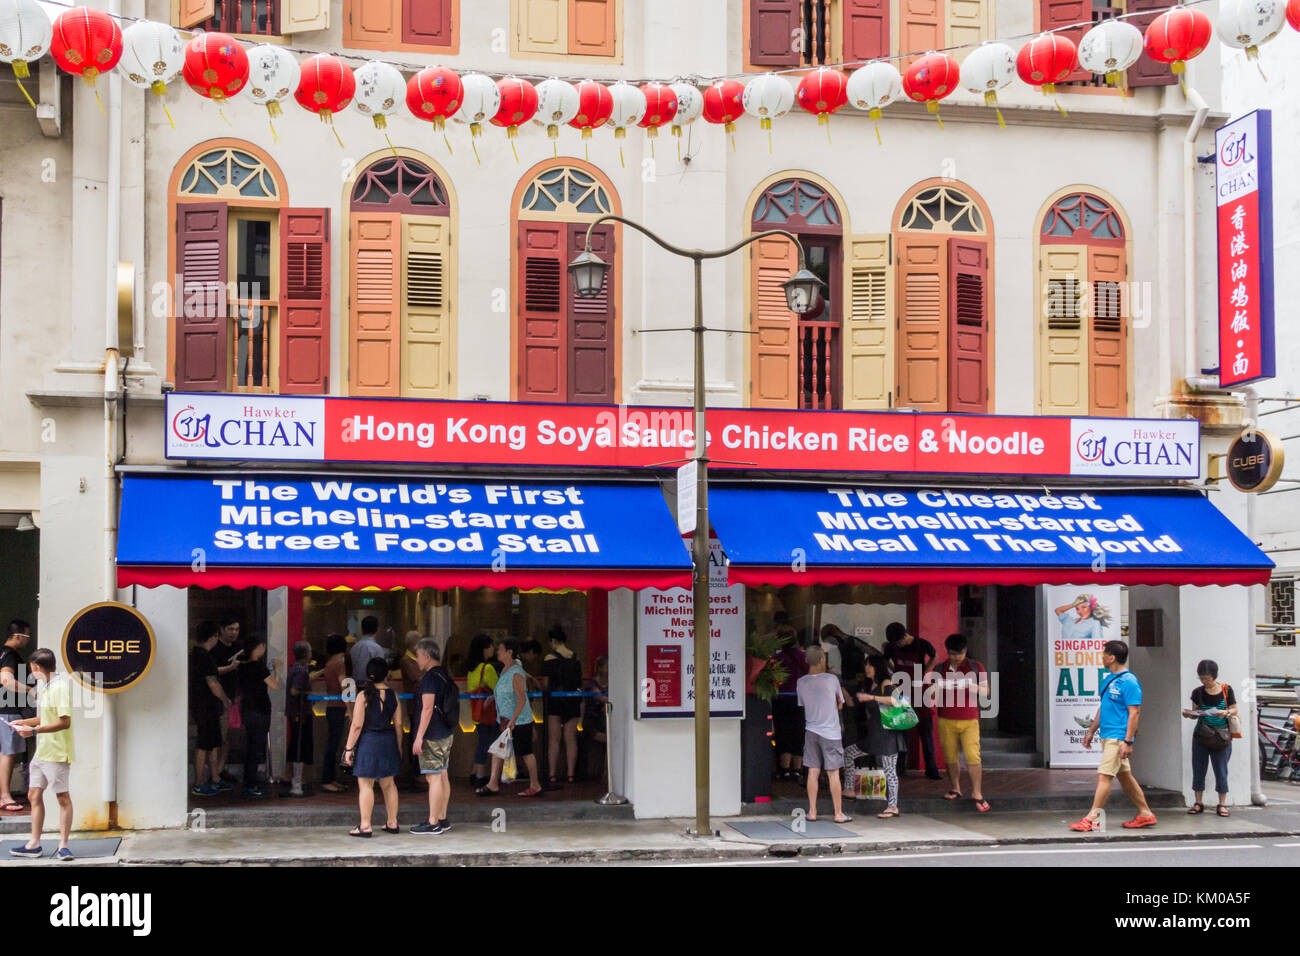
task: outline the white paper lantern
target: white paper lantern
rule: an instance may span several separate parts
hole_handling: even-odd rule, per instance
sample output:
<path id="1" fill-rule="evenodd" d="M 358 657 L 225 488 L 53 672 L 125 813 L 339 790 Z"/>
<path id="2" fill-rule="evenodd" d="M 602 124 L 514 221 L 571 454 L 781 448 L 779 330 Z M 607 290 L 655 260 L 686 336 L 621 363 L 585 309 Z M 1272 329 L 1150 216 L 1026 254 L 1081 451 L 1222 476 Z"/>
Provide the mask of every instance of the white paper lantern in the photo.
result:
<path id="1" fill-rule="evenodd" d="M 1005 122 L 998 106 L 997 91 L 1007 86 L 1016 76 L 1016 52 L 1008 45 L 998 42 L 988 42 L 980 45 L 970 52 L 961 66 L 960 77 L 963 87 L 971 92 L 983 94 L 986 105 L 994 106 L 1000 128 L 1005 128 Z"/>
<path id="2" fill-rule="evenodd" d="M 28 64 L 39 59 L 48 51 L 52 38 L 53 27 L 49 16 L 36 0 L 0 0 L 0 62 L 11 64 L 16 77 L 20 79 L 30 76 Z"/>
<path id="3" fill-rule="evenodd" d="M 1221 42 L 1230 46 L 1245 49 L 1249 59 L 1257 59 L 1259 46 L 1277 36 L 1285 22 L 1286 6 L 1282 0 L 1221 0 L 1217 31 Z"/>
<path id="4" fill-rule="evenodd" d="M 613 109 L 609 123 L 613 126 L 616 140 L 625 138 L 629 127 L 633 127 L 641 121 L 647 109 L 647 101 L 644 93 L 636 86 L 623 81 L 619 81 L 610 86 L 610 92 L 613 99 Z"/>
<path id="5" fill-rule="evenodd" d="M 375 128 L 382 130 L 387 128 L 387 117 L 399 112 L 405 106 L 406 82 L 399 70 L 390 64 L 379 61 L 369 61 L 355 71 L 356 90 L 352 104 L 359 113 L 372 118 Z"/>
<path id="6" fill-rule="evenodd" d="M 262 44 L 253 47 L 247 51 L 249 63 L 249 81 L 244 90 L 254 103 L 266 106 L 268 115 L 273 118 L 282 114 L 281 102 L 293 96 L 300 82 L 301 72 L 297 59 L 283 47 L 269 44 Z"/>
<path id="7" fill-rule="evenodd" d="M 680 137 L 683 127 L 696 121 L 702 115 L 703 97 L 699 89 L 693 84 L 682 82 L 671 84 L 670 88 L 677 98 L 678 107 L 672 123 L 672 132 L 674 136 Z"/>
<path id="8" fill-rule="evenodd" d="M 1113 86 L 1117 83 L 1120 74 L 1136 63 L 1143 51 L 1144 37 L 1141 29 L 1126 21 L 1106 19 L 1088 31 L 1081 40 L 1078 49 L 1078 57 L 1081 68 L 1097 74 L 1104 74 L 1106 81 Z"/>
<path id="9" fill-rule="evenodd" d="M 115 69 L 131 84 L 138 88 L 151 90 L 158 96 L 166 94 L 166 85 L 180 75 L 184 62 L 184 44 L 178 32 L 169 25 L 150 21 L 139 21 L 127 27 L 123 32 L 123 53 Z"/>
<path id="10" fill-rule="evenodd" d="M 470 125 L 472 136 L 480 136 L 482 124 L 495 115 L 500 108 L 501 100 L 501 92 L 495 81 L 482 73 L 467 73 L 462 76 L 463 94 L 462 105 L 452 117 L 453 121 Z"/>
<path id="11" fill-rule="evenodd" d="M 533 122 L 547 129 L 548 136 L 552 139 L 557 139 L 560 127 L 570 122 L 577 114 L 579 107 L 578 93 L 572 84 L 552 77 L 537 84 L 538 102 L 538 109 Z"/>
<path id="12" fill-rule="evenodd" d="M 793 87 L 785 78 L 769 72 L 756 77 L 747 84 L 742 97 L 742 104 L 746 113 L 759 119 L 761 128 L 770 131 L 772 127 L 772 120 L 788 113 L 794 104 L 795 96 Z"/>
<path id="13" fill-rule="evenodd" d="M 898 70 L 888 62 L 876 61 L 867 64 L 854 72 L 849 78 L 846 91 L 850 105 L 860 110 L 867 111 L 873 120 L 879 120 L 883 108 L 903 96 L 902 79 Z"/>

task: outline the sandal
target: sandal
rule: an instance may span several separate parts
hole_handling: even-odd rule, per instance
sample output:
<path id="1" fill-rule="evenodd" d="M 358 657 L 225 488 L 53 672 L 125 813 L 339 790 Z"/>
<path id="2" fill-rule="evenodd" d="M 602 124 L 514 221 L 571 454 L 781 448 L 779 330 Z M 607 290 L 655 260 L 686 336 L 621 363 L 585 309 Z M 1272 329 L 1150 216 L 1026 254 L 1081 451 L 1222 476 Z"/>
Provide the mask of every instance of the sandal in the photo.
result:
<path id="1" fill-rule="evenodd" d="M 576 777 L 572 775 L 567 777 L 567 783 L 571 785 L 576 782 Z"/>
<path id="2" fill-rule="evenodd" d="M 1225 818 L 1230 816 L 1230 813 L 1228 809 L 1225 805 L 1218 805 L 1216 808 L 1216 813 L 1219 817 L 1223 817 Z"/>
<path id="3" fill-rule="evenodd" d="M 529 788 L 517 794 L 517 796 L 527 798 L 534 798 L 541 797 L 543 792 L 541 788 Z"/>
<path id="4" fill-rule="evenodd" d="M 954 800 L 962 798 L 962 793 L 958 790 L 949 790 L 944 796 L 944 800 Z"/>
<path id="5" fill-rule="evenodd" d="M 11 802 L 0 806 L 0 811 L 7 812 L 19 812 L 25 810 L 25 806 L 16 802 Z"/>
<path id="6" fill-rule="evenodd" d="M 362 829 L 358 826 L 349 831 L 349 835 L 353 837 L 366 838 L 373 838 L 373 831 L 370 829 Z"/>
<path id="7" fill-rule="evenodd" d="M 400 826 L 390 826 L 386 824 L 381 828 L 385 833 L 393 834 L 397 834 L 401 832 Z"/>
<path id="8" fill-rule="evenodd" d="M 975 807 L 978 812 L 983 813 L 988 812 L 991 808 L 989 802 L 985 799 L 982 798 L 974 800 Z"/>
<path id="9" fill-rule="evenodd" d="M 500 795 L 500 789 L 494 790 L 485 785 L 478 788 L 474 791 L 475 795 L 479 797 L 496 796 Z"/>
<path id="10" fill-rule="evenodd" d="M 884 811 L 878 814 L 877 813 L 878 818 L 885 819 L 895 818 L 899 816 L 901 812 L 896 808 L 888 808 Z"/>
<path id="11" fill-rule="evenodd" d="M 1095 820 L 1089 817 L 1085 816 L 1078 821 L 1069 825 L 1069 829 L 1079 832 L 1090 832 L 1100 830 L 1100 824 Z"/>
<path id="12" fill-rule="evenodd" d="M 1204 805 L 1200 802 L 1196 802 L 1186 811 L 1190 815 L 1197 815 L 1204 812 Z"/>

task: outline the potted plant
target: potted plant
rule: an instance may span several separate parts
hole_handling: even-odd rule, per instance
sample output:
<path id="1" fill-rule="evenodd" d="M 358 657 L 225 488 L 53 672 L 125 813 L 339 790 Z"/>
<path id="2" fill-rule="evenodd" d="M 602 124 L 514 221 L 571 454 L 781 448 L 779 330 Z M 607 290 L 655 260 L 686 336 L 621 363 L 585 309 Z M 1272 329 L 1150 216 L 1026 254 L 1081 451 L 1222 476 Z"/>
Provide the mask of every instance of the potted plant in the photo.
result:
<path id="1" fill-rule="evenodd" d="M 772 633 L 760 634 L 751 620 L 746 639 L 746 707 L 742 727 L 742 801 L 748 803 L 770 801 L 772 776 L 775 762 L 772 722 L 772 703 L 776 698 L 781 684 L 787 680 L 789 671 L 773 658 L 789 639 Z"/>
<path id="2" fill-rule="evenodd" d="M 755 695 L 768 704 L 776 698 L 780 686 L 789 677 L 788 672 L 774 657 L 789 639 L 774 633 L 760 634 L 755 631 L 746 636 L 746 693 Z"/>

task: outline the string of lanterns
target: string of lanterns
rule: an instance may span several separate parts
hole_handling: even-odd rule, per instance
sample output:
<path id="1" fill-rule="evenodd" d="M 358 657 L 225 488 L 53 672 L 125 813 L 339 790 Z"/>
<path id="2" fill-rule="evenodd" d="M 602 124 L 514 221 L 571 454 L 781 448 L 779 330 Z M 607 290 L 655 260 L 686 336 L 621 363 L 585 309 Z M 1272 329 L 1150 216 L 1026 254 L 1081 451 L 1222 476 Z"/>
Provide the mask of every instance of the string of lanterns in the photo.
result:
<path id="1" fill-rule="evenodd" d="M 197 94 L 220 104 L 244 92 L 254 103 L 266 106 L 272 129 L 288 98 L 332 126 L 333 116 L 352 105 L 381 131 L 402 107 L 446 137 L 446 120 L 469 125 L 475 157 L 484 121 L 505 130 L 513 148 L 519 128 L 530 122 L 544 127 L 553 142 L 564 124 L 580 130 L 586 147 L 596 129 L 610 126 L 621 149 L 630 127 L 646 129 L 652 151 L 659 129 L 669 124 L 675 137 L 697 119 L 723 127 L 735 147 L 736 122 L 745 114 L 757 118 L 771 140 L 772 123 L 798 105 L 829 129 L 830 117 L 846 105 L 867 112 L 877 127 L 884 108 L 903 97 L 925 105 L 943 128 L 938 104 L 960 87 L 982 95 L 1005 129 L 996 94 L 1017 78 L 1051 96 L 1056 86 L 1078 70 L 1102 76 L 1110 86 L 1143 54 L 1168 65 L 1181 82 L 1186 62 L 1201 54 L 1215 37 L 1257 59 L 1259 46 L 1279 35 L 1285 23 L 1300 31 L 1300 0 L 1221 0 L 1216 31 L 1208 15 L 1191 5 L 1177 5 L 1156 16 L 1144 33 L 1121 16 L 1089 28 L 1077 47 L 1060 28 L 1035 36 L 1017 50 L 999 39 L 978 43 L 961 64 L 949 51 L 930 51 L 915 58 L 901 73 L 889 57 L 866 62 L 850 73 L 831 65 L 805 71 L 795 87 L 780 71 L 759 74 L 745 83 L 732 78 L 717 79 L 702 90 L 694 83 L 568 81 L 552 77 L 536 84 L 516 74 L 499 78 L 429 65 L 407 80 L 394 64 L 369 60 L 355 71 L 336 55 L 320 52 L 300 62 L 282 45 L 262 44 L 247 48 L 235 38 L 219 32 L 197 33 L 187 42 L 168 24 L 139 20 L 121 30 L 114 16 L 85 6 L 68 9 L 52 21 L 38 0 L 0 0 L 0 63 L 10 64 L 23 92 L 30 63 L 49 53 L 59 68 L 95 86 L 98 76 L 115 69 L 127 82 L 162 99 L 178 76 Z"/>

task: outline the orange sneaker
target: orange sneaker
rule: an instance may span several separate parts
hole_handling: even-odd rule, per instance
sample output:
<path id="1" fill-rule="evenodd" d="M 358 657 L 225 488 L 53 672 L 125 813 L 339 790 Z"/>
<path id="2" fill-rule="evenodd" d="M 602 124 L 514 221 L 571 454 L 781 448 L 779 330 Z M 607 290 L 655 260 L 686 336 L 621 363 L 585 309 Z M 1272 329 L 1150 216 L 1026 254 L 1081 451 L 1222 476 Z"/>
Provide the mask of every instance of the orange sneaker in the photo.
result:
<path id="1" fill-rule="evenodd" d="M 1089 832 L 1100 829 L 1099 822 L 1086 816 L 1078 821 L 1069 825 L 1069 829 L 1080 832 Z"/>
<path id="2" fill-rule="evenodd" d="M 1129 821 L 1125 821 L 1122 825 L 1124 828 L 1135 829 L 1157 825 L 1157 819 L 1155 815 L 1149 813 L 1147 814 L 1139 814 Z"/>

